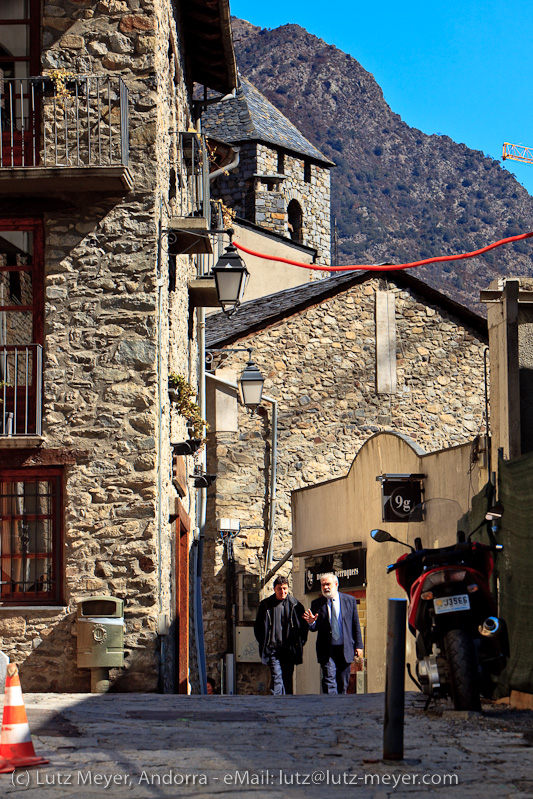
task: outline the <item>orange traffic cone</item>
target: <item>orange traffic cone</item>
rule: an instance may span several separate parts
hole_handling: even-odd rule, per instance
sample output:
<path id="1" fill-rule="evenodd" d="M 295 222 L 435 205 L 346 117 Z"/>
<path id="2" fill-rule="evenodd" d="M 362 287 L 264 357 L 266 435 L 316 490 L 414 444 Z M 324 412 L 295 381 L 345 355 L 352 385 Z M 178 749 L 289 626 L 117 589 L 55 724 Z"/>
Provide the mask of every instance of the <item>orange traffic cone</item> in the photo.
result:
<path id="1" fill-rule="evenodd" d="M 23 698 L 17 664 L 8 664 L 5 689 L 5 696 L 2 725 L 0 737 L 0 757 L 6 760 L 14 768 L 18 767 L 38 765 L 50 762 L 42 757 L 37 757 L 33 746 Z"/>

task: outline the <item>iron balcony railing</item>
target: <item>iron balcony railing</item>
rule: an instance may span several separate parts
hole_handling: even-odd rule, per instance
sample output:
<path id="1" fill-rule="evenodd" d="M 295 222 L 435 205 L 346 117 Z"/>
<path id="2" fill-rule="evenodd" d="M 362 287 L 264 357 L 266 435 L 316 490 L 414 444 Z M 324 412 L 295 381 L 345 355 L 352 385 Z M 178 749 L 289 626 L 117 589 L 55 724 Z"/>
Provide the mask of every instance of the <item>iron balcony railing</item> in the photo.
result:
<path id="1" fill-rule="evenodd" d="M 200 216 L 208 218 L 210 193 L 209 186 L 209 163 L 205 136 L 192 131 L 180 132 L 179 141 L 177 188 L 176 204 L 174 208 L 174 214 L 179 217 Z"/>
<path id="2" fill-rule="evenodd" d="M 23 436 L 40 436 L 42 432 L 42 346 L 35 344 L 23 346 L 7 345 L 0 347 L 0 437 Z"/>
<path id="3" fill-rule="evenodd" d="M 197 276 L 205 276 L 211 273 L 212 267 L 217 264 L 219 258 L 223 255 L 228 242 L 223 233 L 224 223 L 221 205 L 219 202 L 211 200 L 209 204 L 210 208 L 210 226 L 213 232 L 210 232 L 210 236 L 212 252 L 208 254 L 200 254 L 196 255 L 196 260 Z"/>
<path id="4" fill-rule="evenodd" d="M 129 148 L 128 109 L 128 90 L 122 79 L 115 76 L 77 76 L 67 77 L 63 83 L 50 77 L 42 76 L 25 79 L 0 79 L 0 168 L 25 167 L 62 167 L 128 166 Z"/>

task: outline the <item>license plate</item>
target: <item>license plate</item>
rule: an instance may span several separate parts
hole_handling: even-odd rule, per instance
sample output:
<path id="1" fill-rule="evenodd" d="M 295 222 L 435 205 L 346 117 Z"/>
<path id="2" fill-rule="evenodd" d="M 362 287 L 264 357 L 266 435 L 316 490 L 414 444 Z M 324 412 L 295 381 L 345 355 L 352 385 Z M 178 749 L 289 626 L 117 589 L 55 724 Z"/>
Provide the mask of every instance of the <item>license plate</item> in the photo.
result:
<path id="1" fill-rule="evenodd" d="M 439 614 L 464 610 L 469 610 L 470 608 L 469 595 L 455 595 L 453 596 L 438 598 L 433 600 L 435 613 Z"/>

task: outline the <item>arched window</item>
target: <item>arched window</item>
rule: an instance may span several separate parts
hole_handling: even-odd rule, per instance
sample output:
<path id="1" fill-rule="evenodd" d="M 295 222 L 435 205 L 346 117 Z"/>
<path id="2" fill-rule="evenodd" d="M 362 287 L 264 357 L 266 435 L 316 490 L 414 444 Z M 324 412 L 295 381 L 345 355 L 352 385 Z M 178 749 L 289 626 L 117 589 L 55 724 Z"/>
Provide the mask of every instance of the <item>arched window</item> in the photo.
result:
<path id="1" fill-rule="evenodd" d="M 300 204 L 295 200 L 291 200 L 288 206 L 287 212 L 288 216 L 288 223 L 289 233 L 292 240 L 302 244 L 303 213 Z"/>

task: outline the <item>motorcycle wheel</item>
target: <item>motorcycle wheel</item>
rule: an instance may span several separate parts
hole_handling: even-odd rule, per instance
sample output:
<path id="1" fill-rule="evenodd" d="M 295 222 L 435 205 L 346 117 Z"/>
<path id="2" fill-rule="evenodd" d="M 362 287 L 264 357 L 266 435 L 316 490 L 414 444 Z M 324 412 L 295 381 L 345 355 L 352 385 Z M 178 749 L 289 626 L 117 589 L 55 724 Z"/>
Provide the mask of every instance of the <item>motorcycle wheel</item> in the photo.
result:
<path id="1" fill-rule="evenodd" d="M 450 676 L 452 698 L 455 710 L 465 710 L 480 711 L 481 707 L 479 692 L 477 662 L 473 642 L 471 636 L 465 629 L 454 629 L 445 634 L 444 643 Z"/>

